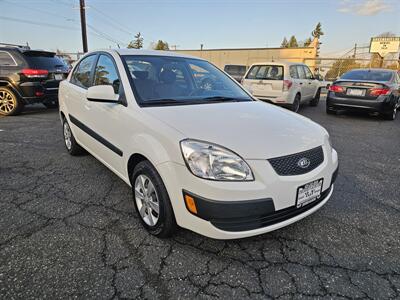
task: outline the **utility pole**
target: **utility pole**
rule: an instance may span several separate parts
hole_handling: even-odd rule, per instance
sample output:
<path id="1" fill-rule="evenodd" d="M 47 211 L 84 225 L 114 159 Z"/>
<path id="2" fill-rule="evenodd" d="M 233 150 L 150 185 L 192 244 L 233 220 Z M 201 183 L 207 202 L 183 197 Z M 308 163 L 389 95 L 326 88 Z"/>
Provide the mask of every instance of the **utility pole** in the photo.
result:
<path id="1" fill-rule="evenodd" d="M 356 58 L 357 50 L 357 43 L 355 43 L 354 49 L 353 58 Z"/>
<path id="2" fill-rule="evenodd" d="M 85 6 L 85 0 L 80 0 L 80 11 L 81 27 L 82 35 L 83 51 L 84 53 L 88 52 L 87 36 L 86 25 Z"/>

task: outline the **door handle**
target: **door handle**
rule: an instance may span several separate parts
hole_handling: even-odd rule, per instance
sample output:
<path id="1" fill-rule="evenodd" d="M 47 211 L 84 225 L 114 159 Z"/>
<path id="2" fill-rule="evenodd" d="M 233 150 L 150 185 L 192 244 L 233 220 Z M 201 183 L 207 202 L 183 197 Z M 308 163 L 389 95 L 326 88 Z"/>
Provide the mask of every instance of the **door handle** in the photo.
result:
<path id="1" fill-rule="evenodd" d="M 303 83 L 301 82 L 298 84 L 303 85 Z"/>
<path id="2" fill-rule="evenodd" d="M 308 82 L 308 84 L 312 84 L 312 82 Z"/>

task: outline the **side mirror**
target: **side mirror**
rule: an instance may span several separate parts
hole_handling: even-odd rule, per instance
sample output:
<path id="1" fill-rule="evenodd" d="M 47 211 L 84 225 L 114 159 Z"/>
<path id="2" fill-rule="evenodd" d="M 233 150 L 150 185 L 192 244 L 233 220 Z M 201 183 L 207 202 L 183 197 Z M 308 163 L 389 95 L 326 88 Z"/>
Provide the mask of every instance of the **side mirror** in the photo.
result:
<path id="1" fill-rule="evenodd" d="M 119 95 L 114 93 L 114 89 L 112 85 L 96 85 L 98 86 L 93 86 L 88 88 L 86 97 L 88 101 L 100 102 L 111 103 L 119 103 Z"/>

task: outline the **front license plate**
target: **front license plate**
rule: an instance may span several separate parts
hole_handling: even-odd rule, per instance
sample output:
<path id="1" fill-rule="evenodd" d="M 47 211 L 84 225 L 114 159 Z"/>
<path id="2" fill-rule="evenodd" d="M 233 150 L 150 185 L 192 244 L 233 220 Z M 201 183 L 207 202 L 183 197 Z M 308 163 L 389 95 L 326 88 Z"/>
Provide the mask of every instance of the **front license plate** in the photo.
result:
<path id="1" fill-rule="evenodd" d="M 61 74 L 56 74 L 54 75 L 55 79 L 56 80 L 63 80 L 63 75 Z"/>
<path id="2" fill-rule="evenodd" d="M 347 89 L 347 95 L 356 96 L 364 96 L 365 94 L 365 90 L 359 89 L 349 89 L 351 88 Z"/>
<path id="3" fill-rule="evenodd" d="M 323 180 L 322 178 L 306 184 L 297 188 L 297 200 L 296 207 L 299 208 L 312 202 L 320 198 L 321 193 L 323 185 Z"/>

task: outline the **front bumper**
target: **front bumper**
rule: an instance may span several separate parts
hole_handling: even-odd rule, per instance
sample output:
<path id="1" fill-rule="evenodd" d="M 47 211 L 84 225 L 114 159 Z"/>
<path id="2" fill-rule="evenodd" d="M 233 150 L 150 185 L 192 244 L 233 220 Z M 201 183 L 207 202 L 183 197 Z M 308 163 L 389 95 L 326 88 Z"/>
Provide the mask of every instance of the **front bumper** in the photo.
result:
<path id="1" fill-rule="evenodd" d="M 327 145 L 323 145 L 325 161 L 313 170 L 305 174 L 293 176 L 279 176 L 267 160 L 246 160 L 252 169 L 255 177 L 255 181 L 247 182 L 222 182 L 206 180 L 195 177 L 189 171 L 186 166 L 171 162 L 166 162 L 156 166 L 168 191 L 178 225 L 208 237 L 219 239 L 237 239 L 262 234 L 291 224 L 313 213 L 325 204 L 331 196 L 333 189 L 333 182 L 336 178 L 338 165 L 337 153 Z M 296 196 L 298 187 L 323 177 L 322 195 L 319 199 L 300 209 L 296 209 Z M 183 193 L 187 193 L 197 200 L 201 198 L 202 202 L 198 208 L 198 212 L 201 216 L 192 214 L 186 206 Z"/>
<path id="2" fill-rule="evenodd" d="M 342 109 L 347 110 L 360 110 L 373 112 L 386 113 L 392 112 L 395 105 L 395 103 L 392 103 L 390 96 L 379 96 L 378 98 L 370 100 L 357 98 L 347 98 L 336 96 L 334 92 L 329 92 L 326 101 L 326 105 L 331 109 L 338 110 Z"/>

